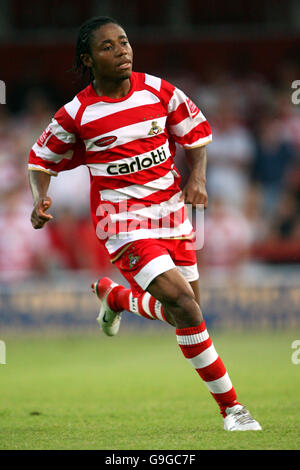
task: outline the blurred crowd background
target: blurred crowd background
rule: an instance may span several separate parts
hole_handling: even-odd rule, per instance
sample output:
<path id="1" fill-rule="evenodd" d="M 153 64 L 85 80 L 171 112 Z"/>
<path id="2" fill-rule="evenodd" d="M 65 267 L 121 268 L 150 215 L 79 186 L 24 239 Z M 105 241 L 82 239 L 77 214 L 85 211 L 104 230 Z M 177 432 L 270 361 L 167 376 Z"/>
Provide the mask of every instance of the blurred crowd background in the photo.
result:
<path id="1" fill-rule="evenodd" d="M 124 25 L 135 52 L 135 70 L 160 76 L 182 89 L 202 110 L 213 130 L 213 142 L 207 147 L 208 161 L 207 183 L 209 206 L 205 214 L 205 247 L 197 253 L 202 272 L 231 275 L 258 271 L 260 267 L 297 266 L 300 262 L 300 107 L 292 102 L 292 83 L 300 77 L 299 57 L 300 35 L 300 2 L 263 0 L 222 2 L 167 0 L 159 4 L 136 1 L 40 1 L 1 1 L 0 39 L 1 69 L 0 79 L 6 83 L 6 104 L 0 104 L 0 283 L 7 284 L 38 278 L 56 277 L 58 273 L 91 273 L 99 275 L 113 275 L 115 268 L 111 265 L 94 233 L 90 218 L 89 203 L 89 176 L 87 168 L 81 167 L 52 179 L 49 194 L 54 200 L 50 211 L 55 218 L 42 230 L 33 230 L 30 223 L 32 200 L 27 178 L 27 160 L 29 151 L 58 108 L 70 100 L 84 85 L 76 80 L 71 71 L 77 30 L 79 25 L 91 16 L 108 15 L 116 18 Z M 178 149 L 176 164 L 182 176 L 182 186 L 187 180 L 188 170 L 182 149 Z"/>

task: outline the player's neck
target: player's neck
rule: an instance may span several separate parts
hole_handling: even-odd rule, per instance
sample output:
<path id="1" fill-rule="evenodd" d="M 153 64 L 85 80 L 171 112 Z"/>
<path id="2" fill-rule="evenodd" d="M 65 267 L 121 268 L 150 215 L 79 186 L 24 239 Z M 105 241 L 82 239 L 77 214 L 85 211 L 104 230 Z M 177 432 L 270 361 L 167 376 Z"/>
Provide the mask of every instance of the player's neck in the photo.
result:
<path id="1" fill-rule="evenodd" d="M 130 78 L 125 79 L 117 81 L 108 80 L 96 78 L 92 84 L 98 96 L 104 96 L 110 98 L 117 99 L 125 97 L 129 93 L 131 86 Z"/>

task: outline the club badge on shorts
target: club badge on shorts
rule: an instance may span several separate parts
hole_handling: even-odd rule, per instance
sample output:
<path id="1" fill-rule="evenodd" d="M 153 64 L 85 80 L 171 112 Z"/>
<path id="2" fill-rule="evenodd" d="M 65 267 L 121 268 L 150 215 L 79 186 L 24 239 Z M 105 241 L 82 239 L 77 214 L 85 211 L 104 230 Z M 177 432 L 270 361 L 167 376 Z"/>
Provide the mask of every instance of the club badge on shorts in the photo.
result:
<path id="1" fill-rule="evenodd" d="M 131 253 L 128 254 L 129 264 L 129 269 L 131 269 L 135 267 L 140 258 L 140 256 L 135 256 Z"/>

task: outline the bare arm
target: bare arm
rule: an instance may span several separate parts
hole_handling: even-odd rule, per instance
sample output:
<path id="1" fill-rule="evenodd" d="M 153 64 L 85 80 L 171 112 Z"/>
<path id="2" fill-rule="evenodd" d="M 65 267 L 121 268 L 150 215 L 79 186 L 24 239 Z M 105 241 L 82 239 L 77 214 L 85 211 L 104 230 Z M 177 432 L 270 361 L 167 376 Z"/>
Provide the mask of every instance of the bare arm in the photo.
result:
<path id="1" fill-rule="evenodd" d="M 188 204 L 192 204 L 194 208 L 198 204 L 203 204 L 206 209 L 208 202 L 208 198 L 206 190 L 206 166 L 207 162 L 206 153 L 206 146 L 203 146 L 192 149 L 185 149 L 186 157 L 190 170 L 190 174 L 186 185 L 183 189 L 182 194 L 179 200 L 184 200 Z"/>
<path id="2" fill-rule="evenodd" d="M 46 210 L 51 206 L 52 202 L 51 198 L 47 196 L 47 192 L 50 184 L 51 175 L 45 172 L 41 171 L 37 171 L 29 170 L 29 182 L 33 198 L 34 208 L 31 215 L 31 220 L 32 226 L 36 229 L 42 228 L 45 224 L 47 222 L 53 218 L 51 214 L 46 214 Z"/>

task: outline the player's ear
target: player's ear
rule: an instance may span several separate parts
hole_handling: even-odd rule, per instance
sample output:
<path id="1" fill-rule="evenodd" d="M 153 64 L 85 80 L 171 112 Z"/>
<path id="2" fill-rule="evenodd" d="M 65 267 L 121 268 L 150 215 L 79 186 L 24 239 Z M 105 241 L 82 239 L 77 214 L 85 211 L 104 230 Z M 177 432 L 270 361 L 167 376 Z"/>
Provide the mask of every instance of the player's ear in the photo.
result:
<path id="1" fill-rule="evenodd" d="M 91 56 L 87 53 L 84 53 L 80 55 L 80 58 L 84 66 L 85 65 L 87 67 L 91 68 L 93 64 L 93 61 Z"/>

